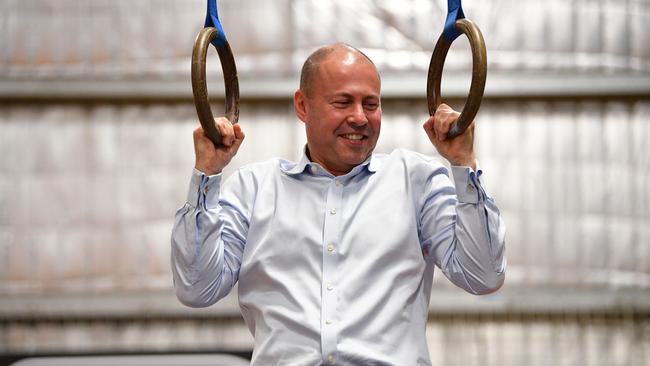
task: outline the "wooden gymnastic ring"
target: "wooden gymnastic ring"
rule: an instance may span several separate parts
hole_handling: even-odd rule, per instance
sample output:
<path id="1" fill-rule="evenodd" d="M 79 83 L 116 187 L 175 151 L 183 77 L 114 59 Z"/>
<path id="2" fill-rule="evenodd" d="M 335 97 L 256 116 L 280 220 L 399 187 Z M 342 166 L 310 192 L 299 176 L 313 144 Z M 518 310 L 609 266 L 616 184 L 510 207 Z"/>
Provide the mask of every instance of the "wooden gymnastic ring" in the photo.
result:
<path id="1" fill-rule="evenodd" d="M 467 19 L 460 19 L 455 22 L 456 29 L 466 35 L 470 43 L 473 61 L 472 72 L 472 79 L 469 93 L 464 107 L 459 117 L 452 125 L 448 133 L 447 138 L 453 138 L 461 134 L 469 127 L 477 113 L 481 103 L 485 86 L 487 70 L 487 60 L 485 43 L 481 31 L 474 23 Z M 448 41 L 443 34 L 439 38 L 435 46 L 431 59 L 428 73 L 427 88 L 427 97 L 429 113 L 432 117 L 441 102 L 440 87 L 444 62 L 452 42 Z"/>
<path id="2" fill-rule="evenodd" d="M 208 46 L 217 34 L 217 30 L 213 27 L 205 27 L 198 34 L 193 48 L 191 72 L 192 86 L 194 102 L 199 120 L 206 135 L 217 146 L 222 145 L 221 136 L 215 124 L 214 118 L 209 105 L 206 81 L 206 59 Z M 238 122 L 239 112 L 239 88 L 237 72 L 233 54 L 227 41 L 224 41 L 217 49 L 223 72 L 225 88 L 225 116 L 230 122 L 234 124 Z"/>

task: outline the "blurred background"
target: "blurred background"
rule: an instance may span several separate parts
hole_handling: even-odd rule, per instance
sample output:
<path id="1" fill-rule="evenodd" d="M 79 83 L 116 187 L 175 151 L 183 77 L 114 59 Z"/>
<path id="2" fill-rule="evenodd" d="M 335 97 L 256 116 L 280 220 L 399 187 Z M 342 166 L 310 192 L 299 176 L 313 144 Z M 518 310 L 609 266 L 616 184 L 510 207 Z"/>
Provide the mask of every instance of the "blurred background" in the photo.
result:
<path id="1" fill-rule="evenodd" d="M 0 0 L 0 362 L 35 355 L 179 353 L 219 352 L 249 357 L 253 341 L 239 314 L 236 293 L 207 310 L 182 307 L 174 297 L 170 267 L 170 233 L 174 211 L 184 203 L 193 162 L 191 131 L 198 125 L 191 92 L 190 59 L 194 38 L 204 23 L 205 0 Z M 650 0 L 464 0 L 465 15 L 481 27 L 488 49 L 488 75 L 485 96 L 477 120 L 477 151 L 488 190 L 497 201 L 507 224 L 508 273 L 505 286 L 496 294 L 477 298 L 451 286 L 439 271 L 434 282 L 427 336 L 434 365 L 650 365 L 650 46 Z M 248 138 L 225 174 L 244 164 L 273 157 L 298 159 L 305 141 L 303 126 L 293 114 L 291 96 L 298 84 L 298 72 L 306 56 L 322 44 L 343 41 L 362 49 L 377 63 L 383 78 L 383 127 L 377 150 L 385 153 L 399 147 L 436 155 L 420 127 L 426 118 L 426 73 L 433 47 L 443 27 L 447 5 L 445 0 L 266 0 L 220 0 L 220 16 L 235 56 L 240 78 L 241 122 Z M 461 109 L 471 79 L 471 54 L 465 36 L 455 41 L 446 62 L 442 86 L 443 100 Z M 208 85 L 215 115 L 223 111 L 223 81 L 216 51 L 208 53 Z"/>

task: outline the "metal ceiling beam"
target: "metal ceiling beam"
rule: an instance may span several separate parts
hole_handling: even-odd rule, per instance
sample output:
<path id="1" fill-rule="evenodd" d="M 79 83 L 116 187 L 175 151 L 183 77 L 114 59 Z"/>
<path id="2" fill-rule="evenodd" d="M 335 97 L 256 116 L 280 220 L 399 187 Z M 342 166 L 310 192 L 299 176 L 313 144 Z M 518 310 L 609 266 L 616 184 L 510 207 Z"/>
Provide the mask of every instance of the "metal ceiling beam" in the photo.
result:
<path id="1" fill-rule="evenodd" d="M 650 314 L 650 293 L 644 288 L 619 288 L 614 291 L 609 288 L 595 286 L 589 287 L 508 286 L 493 294 L 485 296 L 474 296 L 454 287 L 440 286 L 434 289 L 429 308 L 431 314 L 445 315 L 479 314 L 505 315 L 510 314 L 564 314 L 568 313 L 609 314 L 619 314 L 623 312 L 631 312 L 637 314 Z M 235 291 L 211 307 L 191 310 L 179 303 L 170 291 L 92 294 L 40 295 L 13 295 L 0 298 L 0 320 L 39 319 L 78 319 L 109 318 L 122 319 L 146 317 L 154 318 L 203 317 L 239 317 L 240 312 Z"/>
<path id="2" fill-rule="evenodd" d="M 93 80 L 41 79 L 0 79 L 0 101 L 61 100 L 131 100 L 167 100 L 171 99 L 188 100 L 192 97 L 190 77 L 186 80 L 114 79 Z M 650 98 L 650 75 L 636 75 L 630 74 L 612 75 L 590 74 L 508 74 L 492 72 L 488 76 L 484 98 L 617 98 L 621 97 L 642 98 Z M 266 77 L 265 78 L 240 78 L 240 92 L 242 100 L 277 99 L 290 100 L 298 84 L 298 77 Z M 411 74 L 391 74 L 382 76 L 382 97 L 390 99 L 424 99 L 426 95 L 426 74 Z M 450 75 L 443 77 L 442 94 L 444 98 L 462 98 L 466 96 L 469 84 L 468 77 Z M 211 98 L 222 99 L 224 93 L 222 81 L 216 76 L 209 76 L 208 87 Z"/>

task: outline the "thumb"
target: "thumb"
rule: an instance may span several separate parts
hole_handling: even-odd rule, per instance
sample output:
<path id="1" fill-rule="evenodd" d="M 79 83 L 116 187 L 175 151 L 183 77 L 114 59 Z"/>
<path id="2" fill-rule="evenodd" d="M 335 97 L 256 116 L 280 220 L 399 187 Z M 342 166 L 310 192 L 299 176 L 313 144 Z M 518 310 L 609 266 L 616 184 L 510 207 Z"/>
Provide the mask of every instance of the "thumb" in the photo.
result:
<path id="1" fill-rule="evenodd" d="M 426 133 L 429 138 L 432 139 L 436 138 L 436 134 L 434 125 L 435 121 L 433 116 L 430 116 L 423 124 L 422 126 Z"/>
<path id="2" fill-rule="evenodd" d="M 238 124 L 233 124 L 233 131 L 236 139 L 239 140 L 243 140 L 245 137 L 245 135 L 240 125 L 237 123 Z"/>
<path id="3" fill-rule="evenodd" d="M 234 148 L 234 151 L 237 151 L 242 143 L 245 137 L 245 135 L 239 124 L 234 124 L 233 127 L 234 137 L 235 137 L 234 141 L 232 145 L 232 148 Z"/>

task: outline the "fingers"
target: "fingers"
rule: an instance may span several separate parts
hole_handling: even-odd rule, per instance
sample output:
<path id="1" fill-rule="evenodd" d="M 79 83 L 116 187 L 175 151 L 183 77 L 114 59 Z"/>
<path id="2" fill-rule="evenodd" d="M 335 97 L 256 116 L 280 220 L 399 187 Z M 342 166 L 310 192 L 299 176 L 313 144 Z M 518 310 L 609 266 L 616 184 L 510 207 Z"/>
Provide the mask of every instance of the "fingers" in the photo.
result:
<path id="1" fill-rule="evenodd" d="M 450 129 L 452 124 L 457 120 L 460 114 L 447 105 L 443 103 L 436 109 L 434 116 L 434 127 L 436 134 L 437 138 L 441 141 L 445 140 Z"/>
<path id="2" fill-rule="evenodd" d="M 245 137 L 244 133 L 238 124 L 233 125 L 230 121 L 225 118 L 215 119 L 215 125 L 221 136 L 221 142 L 223 143 L 216 147 L 211 140 L 206 136 L 205 132 L 201 126 L 197 127 L 193 133 L 195 152 L 195 168 L 200 171 L 208 175 L 220 173 L 236 154 Z"/>
<path id="3" fill-rule="evenodd" d="M 221 137 L 221 144 L 226 147 L 229 147 L 238 142 L 240 145 L 245 136 L 239 124 L 233 125 L 230 121 L 222 117 L 215 119 L 215 125 Z M 199 143 L 207 143 L 212 141 L 207 136 L 201 126 L 198 126 L 193 132 L 194 140 Z"/>
<path id="4" fill-rule="evenodd" d="M 233 125 L 229 120 L 223 117 L 215 118 L 215 124 L 221 136 L 221 141 L 223 145 L 228 147 L 232 146 L 235 142 L 235 135 Z"/>
<path id="5" fill-rule="evenodd" d="M 233 154 L 235 154 L 242 143 L 245 137 L 245 135 L 240 125 L 238 124 L 233 124 L 227 119 L 223 118 L 216 121 L 218 127 L 222 136 L 222 143 L 225 148 Z"/>
<path id="6" fill-rule="evenodd" d="M 240 125 L 238 124 L 232 124 L 229 120 L 224 117 L 222 117 L 214 120 L 217 127 L 222 138 L 222 144 L 226 151 L 233 155 L 237 152 L 245 137 L 245 135 Z"/>
<path id="7" fill-rule="evenodd" d="M 436 110 L 433 116 L 430 116 L 428 120 L 422 125 L 431 141 L 444 141 L 447 137 L 449 130 L 460 114 L 447 105 L 443 103 Z"/>
<path id="8" fill-rule="evenodd" d="M 431 142 L 437 150 L 440 155 L 449 161 L 451 165 L 475 167 L 475 156 L 473 150 L 473 138 L 475 126 L 473 122 L 464 133 L 449 140 L 447 137 L 451 127 L 461 114 L 442 103 L 436 110 L 433 116 L 429 117 L 423 126 Z"/>

